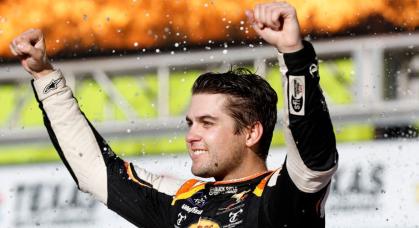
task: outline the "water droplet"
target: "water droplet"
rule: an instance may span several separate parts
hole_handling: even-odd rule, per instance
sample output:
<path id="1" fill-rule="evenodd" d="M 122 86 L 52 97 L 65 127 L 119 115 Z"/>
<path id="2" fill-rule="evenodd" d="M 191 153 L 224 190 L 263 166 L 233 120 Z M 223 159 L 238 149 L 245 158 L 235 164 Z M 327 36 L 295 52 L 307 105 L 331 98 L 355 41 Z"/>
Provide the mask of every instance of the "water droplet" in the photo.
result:
<path id="1" fill-rule="evenodd" d="M 138 46 L 138 42 L 134 42 L 134 47 L 137 47 Z"/>
<path id="2" fill-rule="evenodd" d="M 126 131 L 127 133 L 131 133 L 131 129 L 128 128 Z"/>
<path id="3" fill-rule="evenodd" d="M 160 49 L 156 49 L 155 51 L 156 53 L 160 53 Z"/>
<path id="4" fill-rule="evenodd" d="M 226 49 L 221 52 L 225 55 L 228 53 L 228 49 L 227 51 Z"/>

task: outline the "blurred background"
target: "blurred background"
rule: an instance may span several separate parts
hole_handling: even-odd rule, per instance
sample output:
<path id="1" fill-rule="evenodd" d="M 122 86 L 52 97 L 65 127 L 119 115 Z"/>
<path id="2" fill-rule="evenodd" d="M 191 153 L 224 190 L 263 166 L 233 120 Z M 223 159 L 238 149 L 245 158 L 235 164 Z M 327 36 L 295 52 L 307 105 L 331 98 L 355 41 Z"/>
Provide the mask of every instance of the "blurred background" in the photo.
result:
<path id="1" fill-rule="evenodd" d="M 0 227 L 128 227 L 132 226 L 85 194 L 78 192 L 70 176 L 61 163 L 50 142 L 30 85 L 30 78 L 9 51 L 8 44 L 17 35 L 30 28 L 41 28 L 45 34 L 49 54 L 55 66 L 62 70 L 83 111 L 119 155 L 156 173 L 190 179 L 190 163 L 186 153 L 184 139 L 184 115 L 188 106 L 191 85 L 199 74 L 209 71 L 223 71 L 233 66 L 248 67 L 268 80 L 279 95 L 279 120 L 282 116 L 283 98 L 275 50 L 257 37 L 247 22 L 243 11 L 265 1 L 222 0 L 130 1 L 104 0 L 54 1 L 0 0 Z M 418 138 L 419 114 L 419 2 L 415 0 L 353 0 L 343 1 L 321 0 L 290 0 L 297 10 L 304 38 L 313 42 L 319 58 L 321 82 L 334 124 L 340 155 L 340 167 L 333 181 L 327 208 L 327 227 L 419 227 L 419 143 Z M 285 153 L 281 121 L 278 121 L 268 161 L 270 169 L 282 165 Z"/>

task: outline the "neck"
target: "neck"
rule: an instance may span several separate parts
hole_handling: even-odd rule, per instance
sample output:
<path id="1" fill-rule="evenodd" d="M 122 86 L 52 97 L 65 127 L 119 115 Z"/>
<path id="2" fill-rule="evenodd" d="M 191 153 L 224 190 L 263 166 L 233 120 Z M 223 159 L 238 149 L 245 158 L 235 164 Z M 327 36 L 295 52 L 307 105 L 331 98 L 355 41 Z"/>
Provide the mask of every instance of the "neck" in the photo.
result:
<path id="1" fill-rule="evenodd" d="M 216 181 L 226 181 L 245 178 L 253 175 L 265 172 L 268 170 L 266 164 L 266 162 L 260 158 L 253 152 L 251 152 L 255 155 L 244 159 L 243 160 L 240 165 L 233 169 L 226 172 L 226 174 L 218 177 L 214 177 Z"/>

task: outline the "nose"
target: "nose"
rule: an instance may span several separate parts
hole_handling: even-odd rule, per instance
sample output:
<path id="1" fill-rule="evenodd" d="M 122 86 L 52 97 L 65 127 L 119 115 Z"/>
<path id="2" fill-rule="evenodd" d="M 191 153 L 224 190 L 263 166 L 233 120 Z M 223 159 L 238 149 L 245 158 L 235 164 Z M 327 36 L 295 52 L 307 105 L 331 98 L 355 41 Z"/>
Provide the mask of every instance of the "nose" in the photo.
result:
<path id="1" fill-rule="evenodd" d="M 188 130 L 187 134 L 186 132 L 185 140 L 188 144 L 192 144 L 193 143 L 201 140 L 201 137 L 199 133 L 197 131 L 195 126 L 194 128 L 193 124 Z"/>

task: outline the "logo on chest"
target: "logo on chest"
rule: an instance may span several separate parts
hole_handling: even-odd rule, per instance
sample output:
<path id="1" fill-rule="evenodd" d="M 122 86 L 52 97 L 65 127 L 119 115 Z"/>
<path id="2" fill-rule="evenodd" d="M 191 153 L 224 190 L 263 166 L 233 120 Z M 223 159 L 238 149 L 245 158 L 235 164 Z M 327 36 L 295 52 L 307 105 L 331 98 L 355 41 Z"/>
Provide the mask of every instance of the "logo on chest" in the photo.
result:
<path id="1" fill-rule="evenodd" d="M 239 209 L 238 211 L 232 212 L 229 213 L 229 219 L 230 223 L 234 223 L 238 221 L 239 219 L 239 215 L 243 213 L 243 209 Z"/>
<path id="2" fill-rule="evenodd" d="M 192 197 L 186 200 L 194 206 L 198 206 L 197 207 L 201 208 L 205 206 L 207 202 L 207 197 L 204 193 L 200 192 L 198 192 Z"/>
<path id="3" fill-rule="evenodd" d="M 218 195 L 221 194 L 233 194 L 237 193 L 238 190 L 236 186 L 212 186 L 209 190 L 209 195 L 212 196 Z"/>
<path id="4" fill-rule="evenodd" d="M 248 190 L 232 195 L 230 199 L 228 201 L 226 205 L 226 206 L 218 208 L 218 210 L 217 214 L 222 214 L 235 210 L 240 209 L 238 210 L 242 212 L 236 212 L 238 213 L 242 213 L 243 211 L 243 209 L 242 209 L 245 205 L 245 201 L 249 196 L 249 192 L 252 190 Z M 231 215 L 231 216 L 236 217 L 236 216 Z"/>
<path id="5" fill-rule="evenodd" d="M 179 227 L 183 221 L 187 218 L 186 214 L 185 216 L 182 212 L 178 214 L 178 218 L 176 223 Z"/>
<path id="6" fill-rule="evenodd" d="M 196 207 L 190 207 L 189 205 L 185 204 L 184 203 L 181 207 L 183 210 L 189 213 L 198 214 L 196 215 L 201 215 L 203 211 L 203 210 L 198 209 L 198 207 L 194 206 Z"/>
<path id="7" fill-rule="evenodd" d="M 200 219 L 197 223 L 190 225 L 189 228 L 220 228 L 220 225 L 217 223 L 208 219 Z"/>

